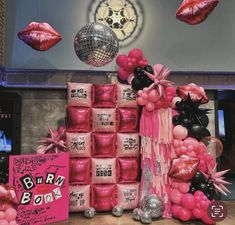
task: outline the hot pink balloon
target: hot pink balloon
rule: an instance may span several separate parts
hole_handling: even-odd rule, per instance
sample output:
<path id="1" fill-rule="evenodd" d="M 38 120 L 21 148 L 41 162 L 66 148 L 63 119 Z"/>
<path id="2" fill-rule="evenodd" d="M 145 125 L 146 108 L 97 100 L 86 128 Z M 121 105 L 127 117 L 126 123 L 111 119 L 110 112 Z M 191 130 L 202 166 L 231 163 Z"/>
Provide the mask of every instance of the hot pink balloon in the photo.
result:
<path id="1" fill-rule="evenodd" d="M 184 140 L 184 145 L 186 146 L 191 145 L 196 148 L 198 147 L 198 140 L 192 137 L 189 137 Z"/>
<path id="2" fill-rule="evenodd" d="M 184 208 L 189 209 L 194 209 L 195 207 L 195 202 L 194 195 L 191 194 L 191 193 L 187 193 L 183 195 L 181 199 L 181 204 Z"/>
<path id="3" fill-rule="evenodd" d="M 5 215 L 5 219 L 10 222 L 11 221 L 15 220 L 17 215 L 17 212 L 14 208 L 10 208 L 6 210 Z"/>
<path id="4" fill-rule="evenodd" d="M 181 125 L 176 125 L 178 126 L 174 127 L 173 131 L 173 135 L 175 139 L 179 139 L 182 140 L 186 138 L 188 134 L 188 130 L 186 128 Z"/>
<path id="5" fill-rule="evenodd" d="M 190 210 L 183 208 L 179 211 L 178 215 L 180 220 L 183 221 L 189 221 L 191 217 L 191 213 Z"/>
<path id="6" fill-rule="evenodd" d="M 145 109 L 150 112 L 154 110 L 155 107 L 153 103 L 151 102 L 147 102 L 146 106 L 145 104 Z"/>
<path id="7" fill-rule="evenodd" d="M 129 52 L 128 57 L 135 58 L 137 61 L 138 62 L 143 59 L 143 54 L 142 50 L 138 49 L 139 48 L 135 48 L 133 49 Z"/>
<path id="8" fill-rule="evenodd" d="M 130 72 L 125 71 L 121 66 L 118 71 L 118 75 L 121 80 L 127 80 L 127 79 L 130 74 Z"/>
<path id="9" fill-rule="evenodd" d="M 178 218 L 179 211 L 181 211 L 182 207 L 179 205 L 175 204 L 171 207 L 172 215 L 176 218 Z"/>
<path id="10" fill-rule="evenodd" d="M 201 219 L 203 215 L 203 211 L 201 209 L 195 208 L 194 208 L 192 212 L 194 217 L 197 219 Z"/>
<path id="11" fill-rule="evenodd" d="M 5 220 L 0 220 L 0 225 L 8 225 L 9 224 L 7 220 L 3 219 Z"/>
<path id="12" fill-rule="evenodd" d="M 5 217 L 5 212 L 4 211 L 0 211 L 0 220 L 4 219 Z"/>
<path id="13" fill-rule="evenodd" d="M 116 57 L 116 62 L 118 66 L 123 67 L 124 64 L 127 59 L 127 56 L 123 54 L 121 54 Z"/>
<path id="14" fill-rule="evenodd" d="M 172 191 L 171 189 L 170 195 L 170 199 L 173 203 L 178 204 L 180 204 L 182 196 L 183 196 L 181 192 L 177 189 L 173 189 Z"/>

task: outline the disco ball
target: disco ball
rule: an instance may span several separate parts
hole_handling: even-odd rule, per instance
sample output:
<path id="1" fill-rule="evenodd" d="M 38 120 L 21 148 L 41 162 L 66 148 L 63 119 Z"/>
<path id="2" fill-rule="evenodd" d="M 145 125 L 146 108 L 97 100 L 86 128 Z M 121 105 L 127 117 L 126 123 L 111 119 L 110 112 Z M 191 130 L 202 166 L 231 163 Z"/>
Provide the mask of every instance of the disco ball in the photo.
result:
<path id="1" fill-rule="evenodd" d="M 150 212 L 152 218 L 158 218 L 162 216 L 164 209 L 165 208 L 163 203 L 162 199 L 157 196 L 158 195 L 147 195 L 141 200 L 140 204 L 143 210 L 143 211 Z"/>
<path id="2" fill-rule="evenodd" d="M 88 24 L 81 28 L 81 29 L 77 34 L 74 41 L 74 46 L 76 54 L 81 61 L 87 64 L 97 67 L 101 67 L 110 62 L 114 59 L 118 52 L 119 48 L 119 44 L 118 39 L 116 35 L 112 29 L 105 25 L 100 23 L 96 22 Z"/>

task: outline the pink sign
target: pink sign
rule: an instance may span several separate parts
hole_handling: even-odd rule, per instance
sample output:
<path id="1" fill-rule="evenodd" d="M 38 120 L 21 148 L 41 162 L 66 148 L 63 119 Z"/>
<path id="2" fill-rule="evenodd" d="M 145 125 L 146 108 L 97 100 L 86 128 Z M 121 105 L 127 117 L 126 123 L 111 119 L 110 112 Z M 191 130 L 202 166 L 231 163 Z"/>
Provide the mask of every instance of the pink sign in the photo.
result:
<path id="1" fill-rule="evenodd" d="M 9 183 L 15 187 L 18 199 L 20 204 L 18 207 L 17 224 L 28 225 L 45 224 L 57 221 L 68 219 L 69 203 L 69 154 L 65 153 L 58 154 L 41 154 L 14 156 L 10 156 L 10 166 Z"/>

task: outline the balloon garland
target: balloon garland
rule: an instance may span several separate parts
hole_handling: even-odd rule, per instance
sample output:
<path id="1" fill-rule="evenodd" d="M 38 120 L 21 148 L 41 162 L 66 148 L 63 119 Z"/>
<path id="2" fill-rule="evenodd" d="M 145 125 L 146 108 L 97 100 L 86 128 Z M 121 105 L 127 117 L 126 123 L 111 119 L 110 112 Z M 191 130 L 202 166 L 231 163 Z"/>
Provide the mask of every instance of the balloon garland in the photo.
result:
<path id="1" fill-rule="evenodd" d="M 162 216 L 168 218 L 174 217 L 186 222 L 192 219 L 198 219 L 207 224 L 215 224 L 207 214 L 207 209 L 210 203 L 218 198 L 219 193 L 226 194 L 230 191 L 224 186 L 230 182 L 225 181 L 223 176 L 228 170 L 216 172 L 216 165 L 214 153 L 218 156 L 223 152 L 220 141 L 212 137 L 207 127 L 209 123 L 209 119 L 207 115 L 210 111 L 210 109 L 200 107 L 209 101 L 203 88 L 193 83 L 176 88 L 173 83 L 166 79 L 171 71 L 160 64 L 157 64 L 152 67 L 148 65 L 148 69 L 137 65 L 123 77 L 123 80 L 131 84 L 133 89 L 137 92 L 137 104 L 142 107 L 142 112 L 140 122 L 141 148 L 141 165 L 142 171 L 140 197 L 140 208 L 136 208 L 133 212 L 133 219 L 139 220 L 143 223 L 151 223 L 152 220 L 151 211 L 144 206 L 143 199 L 150 198 L 150 196 L 157 196 L 162 204 Z M 125 65 L 127 57 L 121 56 L 121 65 Z M 153 206 L 155 210 L 159 208 L 160 203 Z"/>

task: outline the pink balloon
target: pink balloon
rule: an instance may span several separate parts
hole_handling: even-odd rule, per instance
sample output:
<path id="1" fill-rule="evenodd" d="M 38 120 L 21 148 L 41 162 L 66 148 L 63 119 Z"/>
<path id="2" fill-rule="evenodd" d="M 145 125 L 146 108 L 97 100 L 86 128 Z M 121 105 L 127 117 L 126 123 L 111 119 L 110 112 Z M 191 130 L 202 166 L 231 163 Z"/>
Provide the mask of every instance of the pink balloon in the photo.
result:
<path id="1" fill-rule="evenodd" d="M 194 196 L 200 196 L 200 197 L 204 196 L 204 193 L 202 191 L 198 190 L 196 192 L 195 190 Z"/>
<path id="2" fill-rule="evenodd" d="M 17 225 L 17 223 L 14 219 L 14 221 L 12 221 L 8 224 L 11 225 Z"/>
<path id="3" fill-rule="evenodd" d="M 192 137 L 187 137 L 184 141 L 184 145 L 186 146 L 191 145 L 195 148 L 199 147 L 198 146 L 198 140 Z"/>
<path id="4" fill-rule="evenodd" d="M 138 97 L 137 100 L 137 104 L 140 105 L 145 105 L 147 103 L 146 99 L 143 99 L 143 97 Z"/>
<path id="5" fill-rule="evenodd" d="M 172 191 L 171 189 L 170 196 L 170 200 L 174 203 L 176 204 L 180 204 L 181 200 L 182 195 L 183 196 L 181 192 L 180 193 L 178 189 L 173 189 Z"/>
<path id="6" fill-rule="evenodd" d="M 11 221 L 16 219 L 17 213 L 17 212 L 14 208 L 10 208 L 6 210 L 5 213 L 5 218 L 7 221 Z"/>
<path id="7" fill-rule="evenodd" d="M 186 154 L 187 152 L 187 148 L 185 146 L 181 146 L 179 149 L 181 154 Z"/>
<path id="8" fill-rule="evenodd" d="M 197 219 L 201 219 L 203 215 L 203 211 L 201 209 L 195 208 L 194 208 L 192 212 L 194 217 Z"/>
<path id="9" fill-rule="evenodd" d="M 5 218 L 5 212 L 4 211 L 0 211 L 0 220 Z"/>
<path id="10" fill-rule="evenodd" d="M 127 80 L 127 79 L 130 74 L 131 73 L 124 70 L 124 69 L 120 67 L 118 71 L 118 75 L 121 80 Z"/>
<path id="11" fill-rule="evenodd" d="M 187 193 L 183 195 L 181 199 L 181 204 L 184 208 L 189 209 L 194 209 L 195 207 L 195 200 L 193 195 L 189 193 Z"/>
<path id="12" fill-rule="evenodd" d="M 189 183 L 188 183 L 182 182 L 184 183 L 180 183 L 179 186 L 179 191 L 184 194 L 185 192 L 186 194 L 189 190 Z"/>
<path id="13" fill-rule="evenodd" d="M 9 224 L 7 220 L 3 219 L 5 220 L 0 220 L 0 225 L 8 225 Z"/>
<path id="14" fill-rule="evenodd" d="M 151 90 L 148 95 L 148 97 L 149 101 L 154 102 L 158 101 L 160 97 L 157 91 L 155 90 Z"/>
<path id="15" fill-rule="evenodd" d="M 142 96 L 143 92 L 143 90 L 140 90 L 136 93 L 140 96 Z"/>
<path id="16" fill-rule="evenodd" d="M 174 139 L 173 142 L 173 146 L 175 147 L 179 147 L 180 145 L 180 140 L 176 139 Z"/>
<path id="17" fill-rule="evenodd" d="M 135 66 L 136 65 L 132 62 L 131 58 L 128 57 L 126 62 L 125 63 L 123 67 L 124 70 L 129 71 L 133 71 L 133 70 Z"/>
<path id="18" fill-rule="evenodd" d="M 144 92 L 142 94 L 142 98 L 147 100 L 148 99 L 148 95 Z"/>
<path id="19" fill-rule="evenodd" d="M 133 58 L 135 58 L 138 62 L 143 59 L 143 54 L 142 50 L 138 49 L 139 48 L 135 48 L 133 49 L 129 52 L 128 57 Z"/>
<path id="20" fill-rule="evenodd" d="M 140 60 L 139 63 L 140 66 L 143 67 L 147 66 L 148 65 L 148 61 L 142 60 Z"/>
<path id="21" fill-rule="evenodd" d="M 206 224 L 210 224 L 208 225 L 212 224 L 214 224 L 216 223 L 209 218 L 207 213 L 204 213 L 203 217 L 200 219 Z"/>
<path id="22" fill-rule="evenodd" d="M 127 59 L 127 56 L 123 54 L 119 54 L 116 58 L 116 62 L 118 66 L 123 67 L 124 64 Z"/>
<path id="23" fill-rule="evenodd" d="M 191 217 L 191 213 L 190 210 L 183 208 L 179 211 L 178 216 L 179 214 L 179 219 L 182 221 L 189 221 Z"/>
<path id="24" fill-rule="evenodd" d="M 155 107 L 153 103 L 151 102 L 147 102 L 146 106 L 145 104 L 145 109 L 150 112 L 154 110 Z"/>
<path id="25" fill-rule="evenodd" d="M 179 205 L 175 204 L 171 207 L 172 215 L 176 218 L 178 218 L 179 211 L 181 211 L 182 207 Z"/>
<path id="26" fill-rule="evenodd" d="M 179 139 L 182 140 L 186 138 L 188 134 L 188 130 L 186 128 L 181 125 L 176 125 L 178 126 L 174 127 L 173 131 L 173 135 L 175 139 Z"/>

